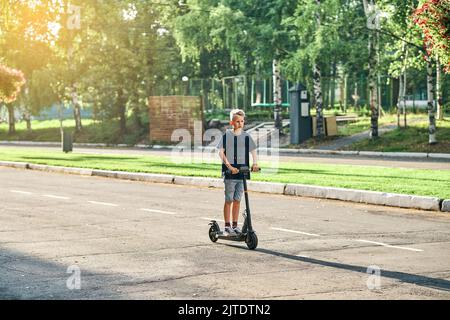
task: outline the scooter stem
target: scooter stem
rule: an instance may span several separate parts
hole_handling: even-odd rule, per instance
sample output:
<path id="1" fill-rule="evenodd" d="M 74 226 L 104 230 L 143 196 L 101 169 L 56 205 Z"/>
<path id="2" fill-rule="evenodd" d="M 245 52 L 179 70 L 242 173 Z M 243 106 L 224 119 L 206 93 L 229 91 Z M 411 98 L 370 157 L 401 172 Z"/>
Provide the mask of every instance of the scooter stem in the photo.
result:
<path id="1" fill-rule="evenodd" d="M 250 208 L 248 195 L 247 188 L 247 182 L 245 176 L 246 175 L 243 175 L 243 179 L 244 193 L 246 208 L 246 214 L 247 226 L 248 232 L 253 232 L 253 230 L 251 220 Z"/>

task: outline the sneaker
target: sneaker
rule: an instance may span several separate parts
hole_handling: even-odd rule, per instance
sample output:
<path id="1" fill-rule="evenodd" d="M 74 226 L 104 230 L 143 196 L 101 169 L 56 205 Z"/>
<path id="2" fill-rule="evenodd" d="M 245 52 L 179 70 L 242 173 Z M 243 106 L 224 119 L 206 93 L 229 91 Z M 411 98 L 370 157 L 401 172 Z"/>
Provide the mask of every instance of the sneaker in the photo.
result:
<path id="1" fill-rule="evenodd" d="M 224 231 L 224 235 L 227 236 L 232 236 L 236 235 L 236 232 L 232 229 L 234 228 L 229 227 L 225 227 Z"/>
<path id="2" fill-rule="evenodd" d="M 242 233 L 241 229 L 238 227 L 233 227 L 234 232 L 237 234 L 238 234 Z"/>

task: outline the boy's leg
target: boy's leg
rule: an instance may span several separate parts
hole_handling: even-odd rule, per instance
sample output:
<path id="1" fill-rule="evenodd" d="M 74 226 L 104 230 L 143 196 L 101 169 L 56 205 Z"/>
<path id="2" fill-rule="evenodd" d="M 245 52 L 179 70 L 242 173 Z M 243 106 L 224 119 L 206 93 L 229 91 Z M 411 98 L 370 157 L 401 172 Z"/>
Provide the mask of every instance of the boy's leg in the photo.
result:
<path id="1" fill-rule="evenodd" d="M 230 221 L 230 214 L 232 202 L 226 201 L 225 200 L 224 209 L 224 215 L 225 227 L 227 227 L 231 226 Z"/>
<path id="2" fill-rule="evenodd" d="M 233 198 L 235 189 L 235 184 L 232 180 L 226 179 L 224 179 L 225 189 L 225 198 L 224 211 L 225 231 L 227 232 L 231 232 L 231 216 L 230 218 L 231 212 L 231 207 L 233 202 Z"/>
<path id="3" fill-rule="evenodd" d="M 239 216 L 240 205 L 240 201 L 234 200 L 233 202 L 232 213 L 233 228 L 237 227 Z"/>
<path id="4" fill-rule="evenodd" d="M 240 181 L 236 183 L 235 187 L 235 191 L 233 197 L 233 209 L 232 207 L 233 228 L 236 228 L 238 224 L 240 205 L 241 199 L 244 191 L 243 187 L 243 183 L 244 182 Z"/>

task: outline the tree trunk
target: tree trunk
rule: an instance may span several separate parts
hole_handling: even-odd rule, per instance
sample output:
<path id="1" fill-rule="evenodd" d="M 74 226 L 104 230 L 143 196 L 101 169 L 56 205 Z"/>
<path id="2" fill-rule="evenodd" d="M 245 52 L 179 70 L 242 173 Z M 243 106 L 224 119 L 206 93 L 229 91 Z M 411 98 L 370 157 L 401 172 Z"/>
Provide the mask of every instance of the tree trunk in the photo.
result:
<path id="1" fill-rule="evenodd" d="M 274 118 L 275 122 L 275 126 L 278 130 L 282 128 L 282 119 L 281 115 L 282 105 L 282 98 L 281 93 L 282 95 L 281 84 L 280 63 L 278 59 L 274 59 L 273 62 L 273 98 L 275 107 Z"/>
<path id="2" fill-rule="evenodd" d="M 377 29 L 379 28 L 377 17 L 377 11 L 375 5 L 375 1 L 373 0 L 369 4 L 367 0 L 363 0 L 364 10 L 367 18 L 367 22 L 369 29 L 369 102 L 371 113 L 371 128 L 370 135 L 372 139 L 377 138 L 378 136 L 378 123 L 379 113 L 378 111 L 379 105 L 377 101 L 378 97 L 377 83 L 378 61 L 378 33 Z"/>
<path id="3" fill-rule="evenodd" d="M 7 104 L 8 116 L 9 129 L 8 134 L 12 135 L 13 134 L 16 132 L 15 127 L 15 123 L 14 108 L 12 104 Z"/>
<path id="4" fill-rule="evenodd" d="M 127 132 L 126 123 L 126 108 L 125 104 L 123 100 L 123 90 L 119 88 L 117 100 L 118 104 L 118 110 L 120 122 L 120 131 L 121 135 L 125 134 Z"/>
<path id="5" fill-rule="evenodd" d="M 427 66 L 427 90 L 428 106 L 429 128 L 429 144 L 433 144 L 437 143 L 436 136 L 436 124 L 435 113 L 434 102 L 433 73 L 433 69 L 432 64 L 431 57 L 428 57 Z"/>
<path id="6" fill-rule="evenodd" d="M 348 76 L 346 73 L 344 76 L 344 93 L 343 97 L 344 105 L 344 113 L 347 113 L 347 100 L 348 80 Z"/>
<path id="7" fill-rule="evenodd" d="M 317 135 L 319 138 L 324 136 L 324 129 L 323 106 L 322 96 L 321 83 L 321 71 L 318 65 L 314 63 L 314 73 L 313 77 L 314 85 L 314 91 L 316 106 L 316 129 Z"/>
<path id="8" fill-rule="evenodd" d="M 406 98 L 407 80 L 407 71 L 406 68 L 403 74 L 403 87 L 402 96 L 403 106 L 404 124 L 404 128 L 408 127 L 407 126 L 407 115 L 406 102 Z"/>
<path id="9" fill-rule="evenodd" d="M 314 92 L 316 107 L 316 129 L 317 137 L 322 138 L 324 135 L 324 129 L 323 106 L 323 100 L 321 84 L 321 71 L 317 61 L 315 61 L 313 68 L 313 82 Z M 321 25 L 320 8 L 321 2 L 320 0 L 316 0 L 317 7 L 316 16 L 316 20 L 317 28 L 319 29 Z"/>
<path id="10" fill-rule="evenodd" d="M 437 117 L 439 120 L 443 120 L 444 118 L 442 101 L 441 82 L 441 67 L 439 59 L 437 57 L 436 62 L 436 92 L 437 112 Z"/>
<path id="11" fill-rule="evenodd" d="M 330 104 L 332 109 L 334 109 L 335 99 L 335 89 L 336 75 L 336 71 L 337 65 L 336 67 L 336 62 L 334 62 L 332 67 L 333 73 L 331 81 L 330 90 Z"/>
<path id="12" fill-rule="evenodd" d="M 401 110 L 402 97 L 403 85 L 403 74 L 400 74 L 399 79 L 399 90 L 397 102 L 397 127 L 400 128 L 401 124 L 400 126 Z"/>
<path id="13" fill-rule="evenodd" d="M 81 115 L 81 111 L 80 106 L 78 102 L 78 97 L 76 89 L 74 87 L 72 94 L 72 98 L 73 108 L 75 123 L 75 128 L 76 132 L 80 132 L 82 129 Z"/>
<path id="14" fill-rule="evenodd" d="M 371 138 L 378 138 L 378 117 L 379 119 L 377 98 L 378 97 L 377 90 L 377 61 L 376 46 L 377 48 L 376 40 L 376 36 L 374 32 L 370 32 L 369 37 L 369 96 L 371 115 L 371 130 L 370 134 Z"/>
<path id="15" fill-rule="evenodd" d="M 32 131 L 31 120 L 31 116 L 29 111 L 27 109 L 24 113 L 24 118 L 26 122 L 27 130 L 30 134 Z"/>

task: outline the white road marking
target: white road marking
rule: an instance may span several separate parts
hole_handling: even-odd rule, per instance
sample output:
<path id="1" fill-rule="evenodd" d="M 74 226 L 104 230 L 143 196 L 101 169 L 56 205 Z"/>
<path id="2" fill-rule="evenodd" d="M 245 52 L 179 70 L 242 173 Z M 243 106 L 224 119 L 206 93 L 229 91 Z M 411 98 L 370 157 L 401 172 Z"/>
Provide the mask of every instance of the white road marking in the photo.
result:
<path id="1" fill-rule="evenodd" d="M 59 199 L 68 200 L 71 198 L 61 196 L 49 195 L 42 195 L 45 197 Z"/>
<path id="2" fill-rule="evenodd" d="M 300 234 L 311 236 L 318 237 L 322 236 L 321 235 L 309 233 L 293 230 L 286 229 L 282 228 L 275 228 L 273 227 L 271 228 L 272 230 L 281 231 Z"/>
<path id="3" fill-rule="evenodd" d="M 411 248 L 406 247 L 396 246 L 383 243 L 371 241 L 359 239 L 355 241 L 357 241 L 361 242 L 374 244 L 390 248 L 393 248 L 407 250 L 412 251 L 421 252 L 424 250 Z"/>
<path id="4" fill-rule="evenodd" d="M 143 211 L 155 213 L 159 213 L 171 215 L 175 215 L 178 213 L 165 211 L 153 209 L 149 209 L 141 208 L 143 209 L 139 209 Z"/>
<path id="5" fill-rule="evenodd" d="M 107 206 L 111 206 L 118 207 L 118 205 L 116 204 L 102 202 L 92 201 L 88 201 L 89 203 L 94 204 L 102 205 Z"/>
<path id="6" fill-rule="evenodd" d="M 200 219 L 211 221 L 213 220 L 217 221 L 224 222 L 224 220 L 212 218 L 204 217 L 200 217 Z"/>
<path id="7" fill-rule="evenodd" d="M 32 192 L 28 192 L 15 190 L 10 190 L 10 192 L 15 193 L 27 195 L 29 195 L 33 194 Z"/>

